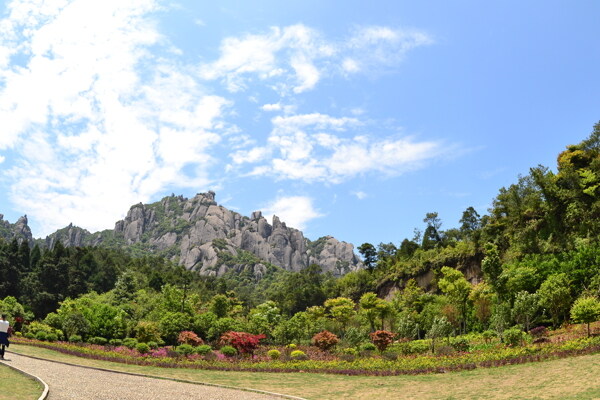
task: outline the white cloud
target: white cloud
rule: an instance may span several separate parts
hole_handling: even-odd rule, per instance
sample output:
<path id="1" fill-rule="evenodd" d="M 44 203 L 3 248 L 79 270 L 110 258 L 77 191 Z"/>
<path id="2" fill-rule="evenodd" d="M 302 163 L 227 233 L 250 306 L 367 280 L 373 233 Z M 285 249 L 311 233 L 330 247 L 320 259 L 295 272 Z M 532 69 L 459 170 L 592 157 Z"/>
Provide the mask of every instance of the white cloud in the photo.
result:
<path id="1" fill-rule="evenodd" d="M 301 24 L 284 27 L 272 27 L 269 32 L 262 34 L 250 34 L 240 37 L 229 37 L 222 41 L 219 60 L 200 66 L 200 75 L 207 80 L 222 79 L 230 91 L 234 92 L 246 89 L 253 79 L 274 82 L 271 86 L 282 95 L 292 92 L 297 94 L 314 89 L 323 77 L 337 74 L 346 75 L 361 72 L 370 74 L 374 71 L 383 67 L 390 67 L 399 63 L 407 52 L 414 48 L 433 43 L 431 37 L 424 33 L 380 26 L 365 27 L 358 29 L 348 37 L 335 41 L 326 39 L 317 31 Z"/>
<path id="2" fill-rule="evenodd" d="M 279 111 L 282 109 L 282 105 L 279 103 L 276 103 L 272 104 L 265 104 L 260 108 L 264 111 Z"/>
<path id="3" fill-rule="evenodd" d="M 0 156 L 0 164 L 4 162 L 5 161 L 5 157 L 4 156 Z"/>
<path id="4" fill-rule="evenodd" d="M 368 194 L 362 191 L 355 191 L 351 193 L 355 196 L 360 200 L 362 200 L 368 197 Z"/>
<path id="5" fill-rule="evenodd" d="M 274 215 L 278 216 L 281 221 L 286 223 L 287 226 L 301 230 L 305 229 L 308 222 L 316 218 L 324 216 L 313 206 L 313 201 L 310 197 L 302 196 L 287 196 L 283 197 L 279 197 L 264 208 L 263 213 L 269 221 Z"/>
<path id="6" fill-rule="evenodd" d="M 271 175 L 278 178 L 314 182 L 338 183 L 366 173 L 379 173 L 392 176 L 422 167 L 426 162 L 434 160 L 448 153 L 452 149 L 434 141 L 418 141 L 410 137 L 396 137 L 378 138 L 368 135 L 357 133 L 366 126 L 356 118 L 343 117 L 338 118 L 318 113 L 287 116 L 277 116 L 272 119 L 273 129 L 269 137 L 267 146 L 257 146 L 248 150 L 241 150 L 231 155 L 236 164 L 251 163 L 263 163 L 253 169 L 251 175 Z M 266 154 L 271 155 L 271 159 L 267 160 Z"/>
<path id="7" fill-rule="evenodd" d="M 235 128 L 223 123 L 222 116 L 231 103 L 221 97 L 205 93 L 192 69 L 171 60 L 179 54 L 158 31 L 150 15 L 161 8 L 157 1 L 147 0 L 89 2 L 85 0 L 56 1 L 14 0 L 8 6 L 9 13 L 0 23 L 0 118 L 3 122 L 0 149 L 12 148 L 19 155 L 16 165 L 6 173 L 11 183 L 10 200 L 43 224 L 41 233 L 45 234 L 72 221 L 92 230 L 110 227 L 132 203 L 149 200 L 169 186 L 204 188 L 211 183 L 207 170 L 214 162 L 211 149 L 225 132 L 235 132 Z M 22 60 L 20 65 L 11 62 L 13 55 Z"/>

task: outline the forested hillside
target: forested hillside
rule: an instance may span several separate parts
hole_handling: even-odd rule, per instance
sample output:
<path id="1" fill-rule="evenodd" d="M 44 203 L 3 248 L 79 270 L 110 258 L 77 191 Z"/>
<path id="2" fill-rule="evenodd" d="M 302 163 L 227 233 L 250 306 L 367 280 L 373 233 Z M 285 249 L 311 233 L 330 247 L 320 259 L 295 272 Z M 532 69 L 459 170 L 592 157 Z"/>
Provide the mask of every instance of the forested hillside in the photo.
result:
<path id="1" fill-rule="evenodd" d="M 425 215 L 423 229 L 398 244 L 364 244 L 359 247 L 366 267 L 337 278 L 314 263 L 296 273 L 268 264 L 259 276 L 252 270 L 229 270 L 220 276 L 204 276 L 158 256 L 136 256 L 122 250 L 97 247 L 65 247 L 57 240 L 52 249 L 30 248 L 27 242 L 16 238 L 0 243 L 0 298 L 6 298 L 1 306 L 13 317 L 44 320 L 45 326 L 62 334 L 115 339 L 142 337 L 151 331 L 156 338 L 173 343 L 178 332 L 191 329 L 206 340 L 216 340 L 225 332 L 233 330 L 264 334 L 272 341 L 283 343 L 308 341 L 315 333 L 328 329 L 349 342 L 362 340 L 371 330 L 387 329 L 405 338 L 432 337 L 445 326 L 455 333 L 492 330 L 501 335 L 505 329 L 516 325 L 527 331 L 536 325 L 557 326 L 572 319 L 571 308 L 578 298 L 597 302 L 600 290 L 600 126 L 598 122 L 589 138 L 576 145 L 570 145 L 558 155 L 556 170 L 541 166 L 534 167 L 509 188 L 501 188 L 487 215 L 479 215 L 472 206 L 465 210 L 456 228 L 443 229 L 441 217 L 434 211 Z"/>

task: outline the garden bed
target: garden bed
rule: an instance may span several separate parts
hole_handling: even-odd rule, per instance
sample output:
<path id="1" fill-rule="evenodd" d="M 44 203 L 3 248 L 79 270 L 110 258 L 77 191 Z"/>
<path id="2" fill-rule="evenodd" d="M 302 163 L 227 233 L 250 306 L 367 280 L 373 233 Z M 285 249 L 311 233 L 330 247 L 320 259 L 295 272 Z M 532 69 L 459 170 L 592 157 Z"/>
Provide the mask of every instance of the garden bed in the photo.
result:
<path id="1" fill-rule="evenodd" d="M 596 353 L 600 353 L 600 337 L 575 339 L 557 343 L 511 347 L 500 344 L 489 345 L 482 349 L 466 352 L 456 352 L 449 354 L 396 355 L 398 359 L 390 359 L 389 355 L 374 353 L 369 356 L 341 357 L 329 352 L 323 352 L 310 347 L 299 347 L 310 359 L 302 360 L 288 360 L 285 356 L 280 360 L 270 360 L 266 353 L 274 347 L 263 346 L 253 355 L 227 357 L 216 351 L 204 356 L 197 354 L 184 356 L 167 347 L 156 349 L 144 354 L 123 346 L 106 346 L 60 342 L 44 342 L 33 339 L 14 338 L 15 343 L 40 347 L 71 355 L 92 359 L 144 366 L 153 366 L 167 368 L 183 368 L 230 371 L 271 372 L 308 372 L 353 375 L 373 375 L 377 376 L 408 375 L 449 372 L 527 363 Z M 286 355 L 284 347 L 281 352 Z"/>

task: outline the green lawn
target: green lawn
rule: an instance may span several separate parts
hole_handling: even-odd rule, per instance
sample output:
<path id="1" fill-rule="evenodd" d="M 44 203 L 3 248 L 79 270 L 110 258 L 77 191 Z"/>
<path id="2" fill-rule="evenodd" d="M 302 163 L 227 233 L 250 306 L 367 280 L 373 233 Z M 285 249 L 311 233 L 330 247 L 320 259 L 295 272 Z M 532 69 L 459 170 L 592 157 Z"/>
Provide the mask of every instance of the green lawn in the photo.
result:
<path id="1" fill-rule="evenodd" d="M 408 399 L 600 399 L 600 354 L 526 364 L 453 373 L 415 376 L 374 377 L 366 376 L 348 376 L 307 373 L 264 373 L 212 371 L 183 369 L 165 369 L 154 367 L 145 367 L 91 360 L 65 355 L 46 349 L 22 345 L 15 345 L 10 348 L 16 352 L 83 365 L 95 366 L 117 370 L 199 382 L 213 383 L 236 387 L 243 387 L 271 391 L 303 397 L 309 399 L 362 399 L 385 398 Z"/>
<path id="2" fill-rule="evenodd" d="M 26 376 L 4 365 L 0 365 L 0 398 L 4 399 L 19 400 L 27 400 L 38 399 L 44 389 L 42 385 L 37 381 Z"/>

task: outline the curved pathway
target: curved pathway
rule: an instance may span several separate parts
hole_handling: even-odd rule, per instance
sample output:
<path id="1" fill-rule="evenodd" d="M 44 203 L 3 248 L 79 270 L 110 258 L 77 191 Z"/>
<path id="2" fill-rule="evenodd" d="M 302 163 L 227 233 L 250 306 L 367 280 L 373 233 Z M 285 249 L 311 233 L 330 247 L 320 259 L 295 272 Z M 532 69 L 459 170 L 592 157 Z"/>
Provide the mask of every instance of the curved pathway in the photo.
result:
<path id="1" fill-rule="evenodd" d="M 198 384 L 178 382 L 165 379 L 159 379 L 98 370 L 32 358 L 7 352 L 3 362 L 14 366 L 28 373 L 39 377 L 47 383 L 50 389 L 49 400 L 91 399 L 106 400 L 171 399 L 192 400 L 205 399 L 226 400 L 230 399 L 269 400 L 282 398 L 278 396 Z"/>

